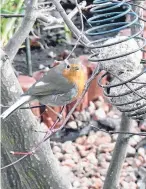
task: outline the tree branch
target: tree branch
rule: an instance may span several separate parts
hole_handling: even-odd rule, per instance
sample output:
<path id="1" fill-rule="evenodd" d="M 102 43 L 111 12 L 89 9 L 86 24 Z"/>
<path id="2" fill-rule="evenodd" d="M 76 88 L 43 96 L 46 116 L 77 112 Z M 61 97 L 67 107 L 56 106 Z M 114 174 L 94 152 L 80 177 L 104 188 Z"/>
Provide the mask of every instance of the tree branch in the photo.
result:
<path id="1" fill-rule="evenodd" d="M 20 187 L 18 187 L 22 189 L 31 188 L 44 188 L 61 189 L 71 189 L 71 185 L 68 178 L 64 177 L 63 173 L 59 166 L 58 162 L 52 152 L 49 141 L 44 142 L 46 143 L 41 144 L 40 149 L 34 155 L 25 157 L 22 161 L 12 166 L 8 168 L 9 172 L 8 173 L 7 169 L 2 170 L 2 174 L 6 175 L 9 174 L 13 175 L 14 172 L 10 171 L 12 170 L 17 171 Z M 14 156 L 10 155 L 9 150 L 29 151 L 27 150 L 43 139 L 44 135 L 36 132 L 32 132 L 32 128 L 40 128 L 40 124 L 39 124 L 30 110 L 18 110 L 8 119 L 2 122 L 2 144 L 6 151 L 5 156 L 9 156 L 3 159 L 3 166 L 7 165 L 10 161 L 13 162 L 17 160 L 18 156 Z M 20 86 L 7 57 L 2 50 L 1 56 L 2 54 L 1 71 L 1 87 L 2 91 L 1 95 L 1 99 L 4 104 L 8 104 L 11 102 L 15 102 L 19 97 L 22 92 Z M 7 185 L 7 183 L 4 184 Z"/>
<path id="2" fill-rule="evenodd" d="M 112 159 L 110 163 L 104 184 L 103 189 L 118 189 L 118 184 L 120 176 L 120 174 L 122 167 L 123 164 L 127 153 L 127 150 L 128 142 L 130 138 L 127 134 L 124 134 L 120 135 L 120 133 L 117 139 L 116 143 L 112 157 Z M 123 112 L 122 117 L 120 131 L 123 132 L 130 132 L 130 119 L 128 117 L 127 118 Z"/>

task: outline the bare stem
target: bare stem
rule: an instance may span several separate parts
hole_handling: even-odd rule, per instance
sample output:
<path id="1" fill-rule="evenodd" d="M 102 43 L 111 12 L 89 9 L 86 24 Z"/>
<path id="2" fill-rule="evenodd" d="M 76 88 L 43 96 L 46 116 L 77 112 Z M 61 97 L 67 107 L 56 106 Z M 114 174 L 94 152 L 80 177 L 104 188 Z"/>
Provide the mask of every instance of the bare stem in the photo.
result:
<path id="1" fill-rule="evenodd" d="M 123 134 L 118 136 L 116 144 L 114 150 L 111 162 L 110 163 L 104 184 L 103 189 L 118 189 L 118 185 L 120 176 L 120 174 L 122 167 L 123 164 L 126 156 L 128 143 L 130 137 L 127 136 L 127 134 Z M 130 119 L 128 117 L 127 118 L 123 112 L 122 117 L 120 131 L 121 132 L 130 132 Z"/>

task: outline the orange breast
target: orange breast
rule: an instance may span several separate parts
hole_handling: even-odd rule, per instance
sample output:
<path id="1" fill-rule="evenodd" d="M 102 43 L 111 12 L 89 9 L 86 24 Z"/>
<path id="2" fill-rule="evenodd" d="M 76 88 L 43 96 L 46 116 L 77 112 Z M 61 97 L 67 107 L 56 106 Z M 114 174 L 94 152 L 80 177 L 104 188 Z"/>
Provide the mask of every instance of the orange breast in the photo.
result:
<path id="1" fill-rule="evenodd" d="M 78 89 L 78 91 L 77 95 L 74 99 L 74 100 L 78 98 L 82 93 L 84 89 L 85 84 L 87 79 L 86 75 L 82 67 L 78 70 L 71 70 L 73 69 L 68 70 L 64 70 L 63 74 L 69 81 L 70 82 L 74 84 L 75 84 Z"/>

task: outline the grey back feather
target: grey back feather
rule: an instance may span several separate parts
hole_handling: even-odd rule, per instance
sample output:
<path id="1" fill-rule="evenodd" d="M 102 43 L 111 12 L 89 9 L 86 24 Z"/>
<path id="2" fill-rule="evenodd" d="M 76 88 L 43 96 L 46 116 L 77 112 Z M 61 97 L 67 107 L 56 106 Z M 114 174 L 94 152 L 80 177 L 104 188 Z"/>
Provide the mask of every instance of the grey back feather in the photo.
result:
<path id="1" fill-rule="evenodd" d="M 25 95 L 38 96 L 54 95 L 67 93 L 70 90 L 75 87 L 74 84 L 70 83 L 68 80 L 63 77 L 62 72 L 66 65 L 67 64 L 63 62 L 61 63 L 50 70 L 44 74 L 44 76 L 37 82 L 33 85 L 29 89 L 25 94 Z"/>

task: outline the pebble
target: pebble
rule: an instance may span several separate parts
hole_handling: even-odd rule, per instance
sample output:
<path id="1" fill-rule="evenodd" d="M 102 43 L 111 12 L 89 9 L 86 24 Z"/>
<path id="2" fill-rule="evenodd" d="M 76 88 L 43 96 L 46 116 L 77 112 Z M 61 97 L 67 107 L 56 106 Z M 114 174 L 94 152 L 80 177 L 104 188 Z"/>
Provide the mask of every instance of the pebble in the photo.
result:
<path id="1" fill-rule="evenodd" d="M 73 186 L 77 188 L 78 187 L 80 186 L 80 182 L 77 180 L 73 182 Z"/>
<path id="2" fill-rule="evenodd" d="M 92 185 L 91 179 L 90 181 L 88 178 L 84 177 L 82 179 L 81 177 L 80 183 L 81 181 L 81 186 L 87 186 L 87 187 Z"/>
<path id="3" fill-rule="evenodd" d="M 106 116 L 106 114 L 104 110 L 102 109 L 104 108 L 100 108 L 97 110 L 95 110 L 95 112 L 93 116 L 93 119 L 96 120 L 104 119 Z"/>
<path id="4" fill-rule="evenodd" d="M 81 157 L 81 158 L 86 157 L 89 153 L 89 151 L 83 150 L 84 151 L 80 151 L 79 153 Z"/>
<path id="5" fill-rule="evenodd" d="M 75 131 L 78 127 L 77 128 L 77 123 L 75 121 L 71 121 L 67 123 L 66 127 L 68 128 L 75 129 Z"/>
<path id="6" fill-rule="evenodd" d="M 112 158 L 112 156 L 108 153 L 106 153 L 106 157 L 105 158 L 107 162 L 110 162 Z"/>
<path id="7" fill-rule="evenodd" d="M 142 165 L 142 161 L 139 159 L 134 159 L 134 162 L 136 167 L 140 167 Z"/>
<path id="8" fill-rule="evenodd" d="M 78 118 L 79 112 L 75 111 L 73 114 L 75 118 Z"/>
<path id="9" fill-rule="evenodd" d="M 72 141 L 68 141 L 62 144 L 62 149 L 63 153 L 69 153 L 73 154 L 75 150 L 75 146 L 74 146 Z"/>
<path id="10" fill-rule="evenodd" d="M 89 105 L 88 110 L 91 116 L 93 113 L 94 113 L 96 108 L 94 103 L 91 101 L 90 101 Z"/>
<path id="11" fill-rule="evenodd" d="M 72 159 L 72 154 L 69 154 L 67 153 L 63 155 L 63 160 L 70 159 Z"/>
<path id="12" fill-rule="evenodd" d="M 101 144 L 98 148 L 99 152 L 106 152 L 104 153 L 108 152 L 112 152 L 114 148 L 115 144 L 116 143 L 108 143 L 106 144 Z"/>
<path id="13" fill-rule="evenodd" d="M 80 121 L 85 122 L 90 120 L 90 113 L 84 110 L 83 111 L 79 113 L 77 119 Z"/>
<path id="14" fill-rule="evenodd" d="M 98 177 L 95 181 L 95 183 L 93 185 L 94 188 L 97 189 L 101 189 L 103 185 L 103 183 L 101 179 L 99 178 Z"/>
<path id="15" fill-rule="evenodd" d="M 132 157 L 128 157 L 127 156 L 126 161 L 128 164 L 129 165 L 133 165 L 134 162 Z"/>
<path id="16" fill-rule="evenodd" d="M 82 127 L 83 123 L 79 120 L 76 121 L 78 127 Z"/>
<path id="17" fill-rule="evenodd" d="M 121 184 L 123 189 L 131 189 L 129 187 L 129 183 L 125 182 L 127 181 L 122 181 Z"/>
<path id="18" fill-rule="evenodd" d="M 104 161 L 100 163 L 101 168 L 108 169 L 109 165 L 109 162 L 106 162 Z"/>
<path id="19" fill-rule="evenodd" d="M 138 149 L 138 154 L 143 157 L 145 157 L 146 155 L 145 149 L 141 147 L 141 148 Z"/>
<path id="20" fill-rule="evenodd" d="M 55 157 L 60 161 L 62 161 L 64 158 L 63 154 L 59 152 L 57 152 L 56 154 L 55 152 Z"/>
<path id="21" fill-rule="evenodd" d="M 78 144 L 82 144 L 82 145 L 86 142 L 87 136 L 80 136 L 82 137 L 78 137 L 75 142 Z"/>
<path id="22" fill-rule="evenodd" d="M 129 145 L 127 151 L 127 157 L 134 157 L 136 152 L 136 149 Z"/>
<path id="23" fill-rule="evenodd" d="M 95 140 L 98 140 L 97 135 L 95 134 L 91 135 L 89 135 L 86 141 L 86 144 L 93 144 L 97 141 Z"/>
<path id="24" fill-rule="evenodd" d="M 62 167 L 63 166 L 67 166 L 71 168 L 75 167 L 76 166 L 73 160 L 71 159 L 66 159 L 65 161 L 61 162 Z"/>
<path id="25" fill-rule="evenodd" d="M 86 158 L 89 162 L 91 164 L 97 165 L 98 163 L 98 162 L 97 158 L 96 158 L 94 153 L 89 153 Z"/>
<path id="26" fill-rule="evenodd" d="M 54 153 L 61 152 L 61 150 L 58 146 L 54 146 L 52 150 L 53 150 Z"/>
<path id="27" fill-rule="evenodd" d="M 141 139 L 141 137 L 137 135 L 133 136 L 131 139 L 130 137 L 129 144 L 134 147 L 135 147 Z"/>
<path id="28" fill-rule="evenodd" d="M 95 145 L 105 144 L 106 143 L 110 143 L 111 141 L 111 136 L 109 134 L 101 132 L 96 133 L 97 135 L 97 140 L 95 141 Z"/>

